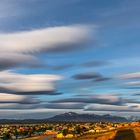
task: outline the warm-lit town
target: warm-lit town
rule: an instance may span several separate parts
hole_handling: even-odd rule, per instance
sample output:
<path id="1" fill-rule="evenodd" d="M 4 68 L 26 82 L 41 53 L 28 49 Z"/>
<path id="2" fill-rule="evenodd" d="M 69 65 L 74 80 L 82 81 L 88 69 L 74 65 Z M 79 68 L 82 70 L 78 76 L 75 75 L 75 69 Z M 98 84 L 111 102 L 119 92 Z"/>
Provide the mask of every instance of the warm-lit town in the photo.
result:
<path id="1" fill-rule="evenodd" d="M 0 136 L 1 140 L 14 140 L 18 139 L 25 140 L 58 140 L 62 139 L 73 140 L 130 140 L 128 139 L 132 137 L 132 132 L 136 134 L 134 134 L 134 136 L 140 138 L 140 122 L 122 123 L 105 123 L 99 122 L 101 123 L 52 123 L 32 124 L 26 124 L 22 125 L 18 124 L 12 125 L 1 125 L 0 128 Z M 121 133 L 122 130 L 123 134 L 123 135 L 120 134 L 119 139 L 115 138 L 119 132 Z M 129 133 L 128 137 L 125 138 L 125 133 Z M 132 131 L 137 131 L 135 132 Z M 138 140 L 140 139 L 135 139 Z"/>

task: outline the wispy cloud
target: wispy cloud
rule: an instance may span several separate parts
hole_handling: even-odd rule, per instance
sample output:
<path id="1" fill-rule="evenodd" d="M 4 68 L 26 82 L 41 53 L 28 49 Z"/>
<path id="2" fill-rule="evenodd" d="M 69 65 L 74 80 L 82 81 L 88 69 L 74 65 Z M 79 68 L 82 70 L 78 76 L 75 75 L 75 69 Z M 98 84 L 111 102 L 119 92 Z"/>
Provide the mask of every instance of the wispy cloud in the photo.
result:
<path id="1" fill-rule="evenodd" d="M 31 55 L 24 54 L 12 53 L 1 53 L 0 56 L 0 70 L 10 69 L 11 68 L 24 67 L 28 67 L 32 68 L 30 67 L 35 68 L 36 66 L 36 68 L 40 67 L 44 67 L 46 65 L 41 62 L 35 57 Z"/>
<path id="2" fill-rule="evenodd" d="M 100 74 L 92 72 L 86 72 L 84 73 L 80 73 L 73 76 L 74 79 L 79 80 L 92 80 L 96 79 L 100 77 Z"/>
<path id="3" fill-rule="evenodd" d="M 106 66 L 112 63 L 108 62 L 109 61 L 101 61 L 97 60 L 99 61 L 89 61 L 82 64 L 81 65 L 81 66 L 88 67 L 97 67 Z"/>
<path id="4" fill-rule="evenodd" d="M 120 79 L 140 79 L 140 72 L 135 72 L 137 73 L 130 73 L 124 74 L 119 76 Z"/>
<path id="5" fill-rule="evenodd" d="M 4 93 L 0 93 L 0 103 L 12 103 L 27 104 L 33 104 L 41 102 L 37 99 L 30 96 L 29 98 L 29 96 L 17 95 L 10 94 Z"/>
<path id="6" fill-rule="evenodd" d="M 66 26 L 50 27 L 42 29 L 27 31 L 18 32 L 14 33 L 6 33 L 0 34 L 0 38 L 1 42 L 0 43 L 1 49 L 1 53 L 7 53 L 5 52 L 12 53 L 32 53 L 47 52 L 45 51 L 52 52 L 60 52 L 74 50 L 80 47 L 84 44 L 89 42 L 91 37 L 90 35 L 91 35 L 90 27 L 85 25 L 69 25 L 71 26 Z"/>
<path id="7" fill-rule="evenodd" d="M 128 104 L 121 106 L 123 105 L 113 105 L 99 104 L 91 104 L 85 107 L 85 110 L 88 111 L 111 111 L 115 112 L 113 111 L 118 112 L 139 112 L 140 110 L 140 104 L 130 103 L 132 104 Z"/>
<path id="8" fill-rule="evenodd" d="M 46 91 L 46 95 L 48 91 L 50 95 L 50 92 L 55 91 L 55 82 L 62 79 L 62 77 L 58 75 L 39 74 L 21 74 L 8 71 L 4 71 L 0 72 L 0 81 L 3 81 L 0 83 L 0 87 L 3 92 L 4 90 L 11 93 L 20 93 L 20 92 L 25 94 L 26 93 L 34 92 L 39 94 L 39 92 L 43 92 L 45 95 L 45 91 Z"/>
<path id="9" fill-rule="evenodd" d="M 42 105 L 40 104 L 35 104 L 37 103 L 31 104 L 33 103 L 27 104 L 28 103 L 23 104 L 17 103 L 1 103 L 0 106 L 0 110 L 22 110 L 35 109 L 42 108 Z"/>
<path id="10" fill-rule="evenodd" d="M 92 80 L 94 82 L 101 82 L 110 80 L 113 78 L 107 77 L 106 77 L 100 74 L 101 73 L 89 72 L 84 72 L 86 73 L 81 73 L 73 75 L 72 78 L 74 78 L 76 80 Z"/>
<path id="11" fill-rule="evenodd" d="M 86 25 L 82 25 L 77 25 L 61 26 L 51 27 L 45 28 L 32 30 L 22 31 L 10 33 L 0 33 L 0 47 L 1 45 L 0 54 L 0 69 L 7 69 L 15 67 L 23 66 L 30 67 L 39 67 L 47 65 L 42 62 L 44 61 L 39 60 L 37 56 L 35 58 L 35 54 L 38 53 L 54 52 L 57 53 L 67 52 L 76 50 L 80 50 L 82 48 L 86 48 L 85 45 L 91 41 L 91 26 Z M 62 69 L 65 67 L 63 66 L 62 66 L 57 69 Z"/>
<path id="12" fill-rule="evenodd" d="M 68 103 L 49 103 L 45 105 L 46 108 L 51 109 L 83 109 L 86 104 L 84 103 L 80 103 L 72 102 L 74 103 L 70 102 L 66 102 Z"/>
<path id="13" fill-rule="evenodd" d="M 52 101 L 54 103 L 67 103 L 71 102 L 70 103 L 74 102 L 79 103 L 89 103 L 98 104 L 102 104 L 117 105 L 121 105 L 125 103 L 126 103 L 125 99 L 123 99 L 117 96 L 106 94 L 107 95 L 103 94 L 105 95 L 98 95 L 88 96 L 88 95 L 85 97 L 78 97 L 63 99 Z"/>
<path id="14" fill-rule="evenodd" d="M 74 64 L 63 64 L 61 65 L 49 66 L 52 70 L 58 70 L 56 71 L 63 70 L 70 68 L 74 66 Z"/>

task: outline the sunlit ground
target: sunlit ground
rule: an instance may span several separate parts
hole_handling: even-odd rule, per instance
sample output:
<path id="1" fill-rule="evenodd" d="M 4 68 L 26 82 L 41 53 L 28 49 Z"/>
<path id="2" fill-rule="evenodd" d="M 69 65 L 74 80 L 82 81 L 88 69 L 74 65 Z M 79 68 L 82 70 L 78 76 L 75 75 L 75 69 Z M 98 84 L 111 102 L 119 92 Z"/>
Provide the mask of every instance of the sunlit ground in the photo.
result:
<path id="1" fill-rule="evenodd" d="M 135 127 L 137 128 L 128 129 L 124 129 L 116 131 L 109 132 L 100 134 L 93 135 L 95 134 L 89 134 L 85 135 L 75 138 L 51 138 L 47 136 L 41 136 L 25 139 L 26 140 L 50 140 L 48 139 L 53 140 L 64 140 L 62 139 L 67 140 L 140 140 L 140 127 Z"/>

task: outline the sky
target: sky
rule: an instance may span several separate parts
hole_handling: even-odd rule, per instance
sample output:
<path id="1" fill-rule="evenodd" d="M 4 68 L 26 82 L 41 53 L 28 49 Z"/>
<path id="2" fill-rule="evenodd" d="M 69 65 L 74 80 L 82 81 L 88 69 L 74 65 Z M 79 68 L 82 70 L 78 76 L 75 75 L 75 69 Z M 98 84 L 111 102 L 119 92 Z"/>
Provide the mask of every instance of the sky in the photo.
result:
<path id="1" fill-rule="evenodd" d="M 140 0 L 134 0 L 72 0 L 68 1 L 64 0 L 0 0 L 0 119 L 6 118 L 19 119 L 33 118 L 35 119 L 46 118 L 66 112 L 88 113 L 99 114 L 107 114 L 123 116 L 127 117 L 132 116 L 140 116 L 140 58 L 139 54 L 140 50 L 140 15 Z"/>

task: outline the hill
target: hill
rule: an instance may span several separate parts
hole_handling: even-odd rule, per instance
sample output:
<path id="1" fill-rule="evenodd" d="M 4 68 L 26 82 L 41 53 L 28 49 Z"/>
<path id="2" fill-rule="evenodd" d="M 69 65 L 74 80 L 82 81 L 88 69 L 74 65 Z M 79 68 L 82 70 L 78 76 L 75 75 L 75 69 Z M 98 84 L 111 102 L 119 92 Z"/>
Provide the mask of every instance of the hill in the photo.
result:
<path id="1" fill-rule="evenodd" d="M 59 122 L 127 122 L 129 121 L 125 118 L 123 117 L 108 115 L 110 114 L 104 115 L 88 114 L 78 114 L 73 112 L 69 112 L 67 113 L 66 113 L 54 116 L 54 117 L 48 119 L 48 121 Z"/>

